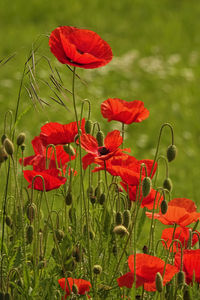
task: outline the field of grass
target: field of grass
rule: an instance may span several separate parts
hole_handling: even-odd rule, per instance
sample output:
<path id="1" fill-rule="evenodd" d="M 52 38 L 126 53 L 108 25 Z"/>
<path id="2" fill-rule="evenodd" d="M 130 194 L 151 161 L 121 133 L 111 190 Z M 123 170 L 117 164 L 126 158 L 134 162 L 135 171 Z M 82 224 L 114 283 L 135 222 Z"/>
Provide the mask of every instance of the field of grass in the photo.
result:
<path id="1" fill-rule="evenodd" d="M 126 127 L 125 142 L 125 147 L 131 147 L 131 153 L 139 159 L 153 159 L 160 128 L 166 121 L 173 125 L 175 136 L 175 143 L 178 149 L 177 159 L 170 166 L 170 176 L 173 182 L 173 188 L 172 197 L 189 198 L 199 206 L 198 192 L 200 173 L 199 169 L 200 161 L 199 151 L 200 145 L 200 128 L 199 124 L 200 102 L 200 87 L 199 83 L 200 73 L 200 24 L 199 20 L 200 8 L 200 2 L 193 0 L 189 1 L 185 0 L 154 0 L 150 1 L 140 0 L 107 1 L 103 0 L 73 0 L 45 1 L 33 0 L 28 1 L 20 0 L 8 5 L 7 0 L 2 1 L 0 13 L 0 34 L 1 38 L 0 59 L 5 59 L 14 55 L 6 64 L 0 64 L 0 118 L 1 122 L 0 133 L 3 133 L 3 123 L 5 112 L 10 109 L 15 111 L 24 64 L 31 52 L 39 46 L 35 53 L 36 69 L 33 78 L 27 73 L 22 90 L 19 111 L 20 118 L 17 125 L 17 132 L 26 132 L 26 156 L 32 155 L 31 142 L 32 138 L 39 134 L 40 128 L 47 121 L 66 123 L 74 121 L 73 107 L 71 95 L 61 96 L 69 110 L 69 112 L 49 98 L 54 94 L 44 82 L 50 83 L 49 75 L 52 73 L 44 56 L 48 58 L 52 66 L 57 68 L 65 87 L 71 91 L 72 74 L 65 66 L 58 63 L 49 50 L 48 43 L 48 36 L 52 30 L 61 25 L 69 25 L 92 30 L 96 32 L 109 43 L 113 51 L 114 57 L 111 63 L 102 68 L 91 70 L 76 70 L 83 81 L 77 80 L 76 87 L 77 100 L 90 99 L 92 108 L 91 120 L 99 121 L 105 133 L 114 129 L 119 129 L 119 125 L 114 121 L 108 124 L 102 117 L 100 111 L 100 105 L 105 99 L 117 97 L 126 100 L 142 100 L 150 112 L 149 118 L 141 123 L 133 124 Z M 165 154 L 167 147 L 171 142 L 170 131 L 165 129 L 161 141 L 160 154 Z M 30 80 L 37 89 L 37 95 L 47 103 L 40 105 L 36 98 L 33 103 L 27 92 L 30 87 Z M 164 172 L 164 165 L 160 165 L 160 169 Z M 165 178 L 159 177 L 160 183 Z"/>

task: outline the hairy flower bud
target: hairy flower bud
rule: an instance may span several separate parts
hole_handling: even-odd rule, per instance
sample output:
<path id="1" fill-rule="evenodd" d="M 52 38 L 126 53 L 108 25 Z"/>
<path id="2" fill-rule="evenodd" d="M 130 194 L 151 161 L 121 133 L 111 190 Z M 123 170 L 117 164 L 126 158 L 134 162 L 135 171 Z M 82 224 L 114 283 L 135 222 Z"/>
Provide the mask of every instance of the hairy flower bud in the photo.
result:
<path id="1" fill-rule="evenodd" d="M 106 199 L 105 193 L 101 193 L 100 197 L 99 198 L 99 204 L 103 205 Z"/>
<path id="2" fill-rule="evenodd" d="M 17 145 L 20 146 L 24 143 L 25 139 L 25 133 L 20 133 L 17 138 Z"/>
<path id="3" fill-rule="evenodd" d="M 34 233 L 34 229 L 32 225 L 30 225 L 27 227 L 26 234 L 26 239 L 28 244 L 31 244 L 33 240 Z"/>
<path id="4" fill-rule="evenodd" d="M 4 144 L 4 142 L 7 137 L 4 133 L 1 138 L 1 143 Z"/>
<path id="5" fill-rule="evenodd" d="M 123 216 L 121 212 L 119 211 L 118 211 L 115 216 L 115 219 L 116 225 L 121 225 L 123 221 Z"/>
<path id="6" fill-rule="evenodd" d="M 4 146 L 0 146 L 0 163 L 3 163 L 8 157 L 8 155 L 6 151 Z"/>
<path id="7" fill-rule="evenodd" d="M 73 284 L 72 287 L 72 291 L 76 296 L 78 293 L 78 288 L 76 284 Z"/>
<path id="8" fill-rule="evenodd" d="M 14 147 L 12 141 L 10 139 L 6 138 L 4 141 L 4 146 L 7 153 L 11 156 L 13 155 L 14 151 Z"/>
<path id="9" fill-rule="evenodd" d="M 70 156 L 74 156 L 75 155 L 75 151 L 72 145 L 71 144 L 67 144 L 63 146 L 64 151 Z"/>
<path id="10" fill-rule="evenodd" d="M 131 215 L 130 210 L 125 210 L 123 213 L 123 226 L 124 226 L 128 229 L 131 222 Z"/>
<path id="11" fill-rule="evenodd" d="M 170 162 L 174 160 L 177 154 L 177 149 L 175 145 L 170 145 L 169 147 L 168 145 L 167 152 L 167 156 L 168 162 Z"/>
<path id="12" fill-rule="evenodd" d="M 64 233 L 63 230 L 59 229 L 58 228 L 55 232 L 56 237 L 59 243 L 60 242 L 61 242 L 64 237 Z"/>
<path id="13" fill-rule="evenodd" d="M 70 206 L 72 203 L 73 199 L 72 195 L 71 190 L 68 190 L 67 194 L 65 198 L 65 202 L 67 206 Z"/>
<path id="14" fill-rule="evenodd" d="M 102 273 L 102 267 L 99 265 L 95 265 L 94 264 L 93 269 L 94 274 L 98 275 Z"/>
<path id="15" fill-rule="evenodd" d="M 142 193 L 144 197 L 147 197 L 149 194 L 151 190 L 151 184 L 152 186 L 151 179 L 150 177 L 145 177 L 142 182 Z"/>
<path id="16" fill-rule="evenodd" d="M 27 208 L 26 212 L 27 214 L 28 219 L 32 222 L 34 219 L 37 213 L 37 208 L 35 204 L 33 203 L 32 203 L 28 205 Z"/>
<path id="17" fill-rule="evenodd" d="M 88 135 L 89 134 L 91 133 L 92 125 L 92 121 L 90 120 L 86 120 L 85 125 L 85 131 Z"/>
<path id="18" fill-rule="evenodd" d="M 163 188 L 167 189 L 170 193 L 172 190 L 172 186 L 173 188 L 172 182 L 170 178 L 166 178 L 163 183 Z"/>
<path id="19" fill-rule="evenodd" d="M 8 215 L 6 215 L 6 217 L 5 221 L 7 226 L 11 228 L 12 228 L 12 220 L 10 216 Z"/>
<path id="20" fill-rule="evenodd" d="M 156 285 L 156 289 L 160 294 L 163 290 L 163 279 L 160 273 L 158 271 L 156 274 L 156 280 L 155 278 Z"/>
<path id="21" fill-rule="evenodd" d="M 127 235 L 129 235 L 129 233 L 127 229 L 127 228 L 122 225 L 118 225 L 114 227 L 113 232 L 118 235 L 122 236 Z"/>
<path id="22" fill-rule="evenodd" d="M 97 143 L 98 141 L 98 146 L 101 147 L 104 145 L 104 133 L 100 130 L 99 130 L 96 135 Z"/>
<path id="23" fill-rule="evenodd" d="M 161 203 L 161 212 L 162 214 L 166 214 L 167 213 L 168 205 L 166 200 L 164 199 Z"/>
<path id="24" fill-rule="evenodd" d="M 184 285 L 185 283 L 185 273 L 183 271 L 179 271 L 177 274 L 177 284 L 180 285 Z"/>

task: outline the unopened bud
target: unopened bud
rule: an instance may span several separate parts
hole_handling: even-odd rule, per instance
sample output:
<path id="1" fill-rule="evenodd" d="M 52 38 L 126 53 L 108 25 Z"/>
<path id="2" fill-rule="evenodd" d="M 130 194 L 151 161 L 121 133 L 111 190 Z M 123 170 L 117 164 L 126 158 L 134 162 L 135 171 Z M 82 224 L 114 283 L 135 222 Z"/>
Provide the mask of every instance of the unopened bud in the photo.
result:
<path id="1" fill-rule="evenodd" d="M 72 203 L 73 199 L 72 194 L 70 189 L 67 193 L 66 197 L 65 198 L 65 202 L 67 206 L 70 206 Z"/>
<path id="2" fill-rule="evenodd" d="M 91 196 L 90 199 L 91 204 L 94 205 L 96 201 L 96 197 L 95 196 Z"/>
<path id="3" fill-rule="evenodd" d="M 25 133 L 20 133 L 17 138 L 17 145 L 20 146 L 24 143 L 25 139 Z"/>
<path id="4" fill-rule="evenodd" d="M 1 143 L 4 144 L 4 142 L 7 137 L 4 133 L 1 138 Z"/>
<path id="5" fill-rule="evenodd" d="M 96 135 L 97 143 L 98 141 L 98 146 L 101 147 L 104 145 L 104 133 L 100 130 L 99 130 Z"/>
<path id="6" fill-rule="evenodd" d="M 172 182 L 170 178 L 166 178 L 163 183 L 163 188 L 167 189 L 170 193 L 172 190 L 172 186 L 173 188 Z"/>
<path id="7" fill-rule="evenodd" d="M 183 271 L 179 271 L 177 274 L 177 284 L 180 285 L 184 285 L 185 283 L 185 273 Z"/>
<path id="8" fill-rule="evenodd" d="M 90 120 L 86 120 L 85 125 L 85 131 L 88 135 L 89 134 L 91 133 L 92 125 L 92 121 Z"/>
<path id="9" fill-rule="evenodd" d="M 73 284 L 72 287 L 72 291 L 76 296 L 78 293 L 78 288 L 76 284 Z"/>
<path id="10" fill-rule="evenodd" d="M 102 273 L 102 267 L 99 265 L 94 265 L 93 270 L 94 274 L 98 275 Z"/>
<path id="11" fill-rule="evenodd" d="M 160 273 L 158 271 L 156 274 L 156 280 L 155 278 L 156 285 L 156 289 L 160 294 L 163 290 L 163 279 Z"/>
<path id="12" fill-rule="evenodd" d="M 8 157 L 8 155 L 6 151 L 4 146 L 0 146 L 0 163 L 3 163 Z"/>
<path id="13" fill-rule="evenodd" d="M 63 146 L 64 151 L 70 156 L 74 156 L 75 155 L 75 151 L 72 145 L 71 144 L 67 144 Z"/>
<path id="14" fill-rule="evenodd" d="M 12 221 L 11 217 L 7 215 L 5 221 L 7 226 L 11 228 L 12 228 Z"/>
<path id="15" fill-rule="evenodd" d="M 31 244 L 33 240 L 34 230 L 33 226 L 31 225 L 30 224 L 27 228 L 26 233 L 26 237 L 28 245 L 29 244 Z"/>
<path id="16" fill-rule="evenodd" d="M 121 212 L 120 211 L 116 213 L 115 219 L 116 225 L 121 225 L 123 221 L 123 216 Z"/>
<path id="17" fill-rule="evenodd" d="M 28 219 L 32 222 L 34 219 L 37 213 L 37 208 L 35 204 L 33 203 L 29 204 L 27 207 L 27 211 L 26 211 Z"/>
<path id="18" fill-rule="evenodd" d="M 127 229 L 127 228 L 122 225 L 117 225 L 119 226 L 115 226 L 113 230 L 114 233 L 121 236 L 128 235 L 129 235 L 129 233 Z"/>
<path id="19" fill-rule="evenodd" d="M 167 201 L 165 199 L 161 202 L 161 206 L 160 209 L 161 207 L 161 212 L 163 215 L 167 213 L 168 207 Z"/>
<path id="20" fill-rule="evenodd" d="M 130 210 L 125 210 L 123 213 L 123 225 L 128 229 L 129 226 L 131 221 L 131 215 Z"/>
<path id="21" fill-rule="evenodd" d="M 89 199 L 92 195 L 93 197 L 93 186 L 89 186 L 87 190 L 87 195 Z"/>
<path id="22" fill-rule="evenodd" d="M 99 198 L 99 204 L 103 205 L 106 199 L 105 193 L 102 193 Z"/>
<path id="23" fill-rule="evenodd" d="M 145 244 L 143 247 L 143 249 L 142 249 L 144 254 L 148 254 L 148 248 Z"/>
<path id="24" fill-rule="evenodd" d="M 147 197 L 149 194 L 151 190 L 151 184 L 152 186 L 151 179 L 150 177 L 145 177 L 142 182 L 142 191 L 143 197 Z"/>
<path id="25" fill-rule="evenodd" d="M 22 143 L 21 148 L 22 153 L 24 151 L 26 146 L 25 145 L 24 143 L 23 145 Z"/>
<path id="26" fill-rule="evenodd" d="M 14 147 L 12 141 L 10 139 L 6 138 L 4 141 L 4 146 L 7 153 L 11 156 L 13 155 L 14 151 Z"/>
<path id="27" fill-rule="evenodd" d="M 58 241 L 61 242 L 64 237 L 64 233 L 63 230 L 59 229 L 55 231 L 55 234 Z"/>
<path id="28" fill-rule="evenodd" d="M 168 162 L 170 162 L 174 160 L 177 154 L 177 149 L 175 145 L 170 145 L 167 149 L 167 156 Z"/>

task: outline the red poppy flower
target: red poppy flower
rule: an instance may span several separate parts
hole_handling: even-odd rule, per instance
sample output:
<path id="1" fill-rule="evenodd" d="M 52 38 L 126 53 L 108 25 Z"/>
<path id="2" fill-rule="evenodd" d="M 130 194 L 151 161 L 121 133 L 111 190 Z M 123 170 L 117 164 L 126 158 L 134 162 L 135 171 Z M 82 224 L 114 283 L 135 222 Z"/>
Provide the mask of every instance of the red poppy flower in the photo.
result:
<path id="1" fill-rule="evenodd" d="M 24 177 L 29 183 L 28 188 L 32 188 L 32 184 L 33 178 L 37 175 L 39 175 L 43 177 L 45 186 L 45 190 L 48 191 L 59 188 L 60 186 L 66 182 L 66 178 L 58 175 L 60 171 L 57 169 L 48 169 L 50 170 L 45 170 L 40 172 L 32 170 L 27 170 L 23 171 L 24 175 Z M 36 177 L 34 181 L 34 189 L 38 190 L 43 191 L 43 182 L 41 178 L 40 177 Z"/>
<path id="2" fill-rule="evenodd" d="M 77 133 L 78 133 L 77 124 L 76 122 L 72 122 L 68 124 L 63 125 L 59 123 L 55 122 L 50 122 L 41 127 L 41 130 L 40 137 L 44 145 L 52 144 L 56 145 L 60 144 L 63 145 L 68 144 L 74 142 L 74 139 Z M 81 128 L 83 134 L 85 131 L 85 119 L 82 119 L 81 124 Z M 80 127 L 80 123 L 79 121 L 79 125 Z"/>
<path id="3" fill-rule="evenodd" d="M 38 171 L 42 171 L 46 169 L 46 156 L 47 156 L 48 162 L 48 169 L 56 169 L 56 162 L 55 158 L 54 151 L 50 146 L 48 150 L 46 155 L 46 145 L 45 147 L 42 140 L 40 137 L 36 137 L 32 140 L 32 144 L 35 155 L 29 156 L 30 157 L 25 157 L 23 161 L 24 166 L 31 165 L 33 166 L 33 170 Z M 55 146 L 56 150 L 56 157 L 58 165 L 58 167 L 63 169 L 64 172 L 66 167 L 68 161 L 75 159 L 75 156 L 68 157 L 70 156 L 64 151 L 63 146 L 59 145 Z M 22 163 L 22 159 L 19 159 L 20 163 Z"/>
<path id="4" fill-rule="evenodd" d="M 80 295 L 84 295 L 87 291 L 88 293 L 91 287 L 91 283 L 88 281 L 81 279 L 74 279 L 70 277 L 66 278 L 68 279 L 63 278 L 59 279 L 58 282 L 62 289 L 66 291 L 65 299 L 66 298 L 71 294 L 73 284 L 74 285 L 76 285 L 78 289 L 78 294 Z M 70 291 L 69 289 L 70 286 Z"/>
<path id="5" fill-rule="evenodd" d="M 123 150 L 118 148 L 122 143 L 123 139 L 120 135 L 120 131 L 116 130 L 113 131 L 108 133 L 104 140 L 104 146 L 100 147 L 98 145 L 96 138 L 89 134 L 85 134 L 81 135 L 81 147 L 88 152 L 82 159 L 83 163 L 83 167 L 85 170 L 89 164 L 94 163 L 101 163 L 116 155 L 117 156 L 121 155 Z"/>
<path id="6" fill-rule="evenodd" d="M 162 223 L 166 225 L 170 225 L 177 224 L 184 227 L 200 219 L 200 213 L 196 213 L 196 206 L 194 202 L 189 199 L 183 198 L 175 198 L 168 203 L 168 208 L 167 213 L 163 215 L 161 212 L 157 213 L 154 214 L 154 218 L 159 220 Z M 152 218 L 152 213 L 148 212 L 146 212 L 147 217 Z"/>
<path id="7" fill-rule="evenodd" d="M 101 112 L 104 118 L 107 118 L 108 122 L 112 121 L 113 120 L 119 121 L 125 124 L 130 124 L 134 122 L 141 122 L 141 121 L 146 119 L 149 115 L 149 111 L 144 107 L 144 103 L 142 101 L 136 100 L 129 102 L 126 101 L 121 99 L 115 98 L 110 98 L 106 100 L 101 104 Z"/>
<path id="8" fill-rule="evenodd" d="M 155 202 L 155 208 L 157 208 L 158 204 L 161 203 L 161 202 L 163 198 L 160 194 L 161 193 L 154 191 L 156 190 L 152 189 L 147 197 L 142 198 L 142 189 L 141 187 L 140 198 L 141 204 L 140 204 L 142 208 L 145 207 L 151 210 L 152 210 L 154 205 L 154 200 Z M 127 185 L 126 183 L 122 182 L 120 183 L 127 193 L 128 190 L 129 192 L 129 199 L 132 201 L 136 201 L 136 196 L 137 186 Z M 155 197 L 156 195 L 156 199 L 155 201 Z M 159 200 L 160 198 L 160 202 Z M 157 196 L 156 194 L 157 193 Z"/>
<path id="9" fill-rule="evenodd" d="M 183 248 L 187 249 L 186 248 L 188 247 L 188 242 L 190 237 L 189 230 L 191 228 L 185 227 L 177 227 L 174 233 L 174 228 L 167 228 L 163 230 L 161 238 L 165 240 L 167 245 L 168 250 L 172 241 L 172 237 L 174 239 L 178 239 L 181 243 Z M 176 252 L 180 250 L 180 244 L 175 242 L 173 243 L 173 247 L 170 248 L 170 252 Z M 198 236 L 196 235 L 199 234 L 197 231 L 194 232 L 198 233 L 193 235 L 192 242 L 192 246 L 194 246 L 198 241 Z M 163 246 L 166 247 L 165 243 L 163 241 Z"/>
<path id="10" fill-rule="evenodd" d="M 62 26 L 57 28 L 51 33 L 49 41 L 50 50 L 61 63 L 79 67 L 81 68 L 90 69 L 97 68 L 105 65 L 111 61 L 112 57 L 112 51 L 108 43 L 103 40 L 98 34 L 90 30 L 83 29 L 79 29 L 74 27 L 66 26 Z"/>
<path id="11" fill-rule="evenodd" d="M 183 253 L 183 271 L 184 271 L 186 276 L 186 280 L 187 284 L 189 284 L 193 282 L 193 277 L 196 282 L 200 283 L 200 249 L 195 249 L 197 250 L 184 250 Z M 181 265 L 181 254 L 179 251 L 175 256 L 175 264 L 179 269 Z"/>
<path id="12" fill-rule="evenodd" d="M 156 291 L 156 287 L 155 280 L 157 272 L 158 272 L 162 275 L 164 270 L 165 264 L 165 262 L 161 259 L 157 257 L 146 254 L 136 254 L 136 289 L 140 286 L 144 285 L 144 289 L 147 291 Z M 131 288 L 133 284 L 134 280 L 134 255 L 130 255 L 128 259 L 128 264 L 131 272 L 129 272 L 122 276 L 117 279 L 118 285 L 121 287 L 125 286 L 129 288 Z M 167 282 L 169 282 L 178 271 L 178 267 L 168 264 L 166 264 L 166 266 L 163 281 L 163 286 L 165 286 Z"/>

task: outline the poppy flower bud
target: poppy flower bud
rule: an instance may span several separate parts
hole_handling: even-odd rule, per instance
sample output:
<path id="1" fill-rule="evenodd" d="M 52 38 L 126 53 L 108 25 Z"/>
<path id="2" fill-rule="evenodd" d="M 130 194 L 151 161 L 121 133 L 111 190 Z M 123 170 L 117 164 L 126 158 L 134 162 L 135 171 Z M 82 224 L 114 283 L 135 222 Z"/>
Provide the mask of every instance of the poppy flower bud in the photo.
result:
<path id="1" fill-rule="evenodd" d="M 99 198 L 100 196 L 101 190 L 99 184 L 98 184 L 95 189 L 95 193 L 94 191 L 96 197 Z"/>
<path id="2" fill-rule="evenodd" d="M 20 146 L 24 143 L 25 139 L 25 133 L 20 133 L 17 138 L 17 145 Z"/>
<path id="3" fill-rule="evenodd" d="M 151 188 L 151 184 L 152 186 L 151 179 L 150 177 L 145 177 L 142 182 L 142 192 L 144 197 L 148 196 L 149 192 L 150 194 Z"/>
<path id="4" fill-rule="evenodd" d="M 161 203 L 161 212 L 162 214 L 166 214 L 168 209 L 168 205 L 166 200 L 163 200 Z"/>
<path id="5" fill-rule="evenodd" d="M 75 155 L 75 151 L 72 145 L 71 144 L 67 144 L 63 146 L 64 151 L 70 156 L 74 156 Z"/>
<path id="6" fill-rule="evenodd" d="M 92 125 L 92 121 L 90 120 L 86 120 L 85 125 L 85 131 L 88 135 L 89 134 L 91 133 Z"/>
<path id="7" fill-rule="evenodd" d="M 37 213 L 37 208 L 35 204 L 33 203 L 29 204 L 27 207 L 27 211 L 26 211 L 28 219 L 32 222 L 34 219 Z"/>
<path id="8" fill-rule="evenodd" d="M 144 254 L 148 254 L 148 248 L 145 244 L 143 247 L 143 249 L 142 249 Z"/>
<path id="9" fill-rule="evenodd" d="M 96 135 L 97 143 L 98 141 L 98 146 L 101 147 L 104 145 L 104 133 L 100 130 L 99 130 Z"/>
<path id="10" fill-rule="evenodd" d="M 26 146 L 25 145 L 24 143 L 23 145 L 22 143 L 21 148 L 22 153 L 24 151 Z"/>
<path id="11" fill-rule="evenodd" d="M 192 298 L 188 287 L 184 289 L 183 296 L 183 300 L 192 300 Z"/>
<path id="12" fill-rule="evenodd" d="M 115 244 L 112 249 L 112 252 L 115 257 L 117 254 L 117 246 Z"/>
<path id="13" fill-rule="evenodd" d="M 67 194 L 65 198 L 65 202 L 67 206 L 70 206 L 72 203 L 73 199 L 72 195 L 71 190 L 68 190 Z"/>
<path id="14" fill-rule="evenodd" d="M 27 228 L 26 233 L 26 237 L 28 245 L 29 244 L 31 244 L 33 240 L 34 230 L 33 226 L 31 225 L 30 224 Z"/>
<path id="15" fill-rule="evenodd" d="M 170 162 L 174 160 L 177 154 L 177 149 L 175 145 L 170 145 L 169 147 L 168 145 L 167 152 L 167 156 L 168 162 Z"/>
<path id="16" fill-rule="evenodd" d="M 113 232 L 116 234 L 122 236 L 120 237 L 127 235 L 129 235 L 129 233 L 127 229 L 127 228 L 122 225 L 118 225 L 114 227 Z"/>
<path id="17" fill-rule="evenodd" d="M 115 218 L 116 225 L 121 225 L 123 221 L 123 216 L 121 212 L 120 211 L 116 213 Z"/>
<path id="18" fill-rule="evenodd" d="M 93 186 L 89 186 L 87 190 L 87 195 L 89 199 L 92 195 L 93 197 Z"/>
<path id="19" fill-rule="evenodd" d="M 5 293 L 4 298 L 4 300 L 10 300 L 11 298 L 10 294 L 9 293 Z"/>
<path id="20" fill-rule="evenodd" d="M 3 163 L 8 157 L 8 155 L 6 151 L 4 146 L 1 146 L 0 149 L 0 163 Z"/>
<path id="21" fill-rule="evenodd" d="M 55 234 L 58 241 L 61 242 L 64 237 L 64 233 L 63 230 L 59 229 L 55 231 Z"/>
<path id="22" fill-rule="evenodd" d="M 177 284 L 180 285 L 184 285 L 185 283 L 185 273 L 183 271 L 179 271 L 177 274 Z"/>
<path id="23" fill-rule="evenodd" d="M 5 221 L 7 226 L 11 228 L 12 228 L 12 220 L 10 216 L 8 215 L 6 215 L 6 217 Z"/>
<path id="24" fill-rule="evenodd" d="M 102 273 L 102 267 L 99 265 L 95 265 L 94 264 L 93 269 L 94 274 L 98 275 Z"/>
<path id="25" fill-rule="evenodd" d="M 82 257 L 79 247 L 77 247 L 73 250 L 73 254 L 72 254 L 75 259 L 76 262 L 80 262 L 82 258 Z"/>
<path id="26" fill-rule="evenodd" d="M 7 153 L 11 156 L 13 155 L 14 151 L 14 147 L 12 141 L 10 139 L 6 138 L 4 141 L 4 146 Z"/>
<path id="27" fill-rule="evenodd" d="M 156 280 L 155 278 L 156 285 L 156 289 L 160 294 L 163 290 L 163 279 L 160 273 L 158 271 L 156 274 Z"/>
<path id="28" fill-rule="evenodd" d="M 4 144 L 4 142 L 7 137 L 4 133 L 1 138 L 1 143 Z"/>
<path id="29" fill-rule="evenodd" d="M 99 198 L 99 204 L 103 205 L 106 199 L 105 193 L 102 193 Z"/>
<path id="30" fill-rule="evenodd" d="M 76 284 L 73 284 L 72 287 L 72 291 L 76 296 L 78 293 L 78 288 Z"/>
<path id="31" fill-rule="evenodd" d="M 123 213 L 123 226 L 124 226 L 128 229 L 129 226 L 131 221 L 131 215 L 130 210 L 125 210 Z"/>
<path id="32" fill-rule="evenodd" d="M 172 190 L 173 185 L 171 179 L 170 178 L 166 178 L 163 183 L 163 188 L 167 189 L 170 193 Z"/>
<path id="33" fill-rule="evenodd" d="M 91 204 L 94 205 L 96 201 L 96 197 L 95 196 L 91 196 L 90 199 Z"/>

